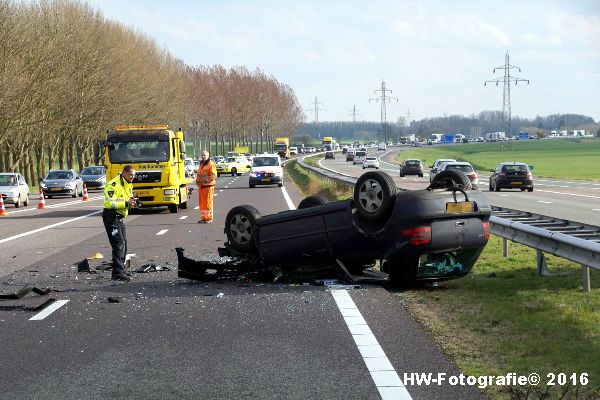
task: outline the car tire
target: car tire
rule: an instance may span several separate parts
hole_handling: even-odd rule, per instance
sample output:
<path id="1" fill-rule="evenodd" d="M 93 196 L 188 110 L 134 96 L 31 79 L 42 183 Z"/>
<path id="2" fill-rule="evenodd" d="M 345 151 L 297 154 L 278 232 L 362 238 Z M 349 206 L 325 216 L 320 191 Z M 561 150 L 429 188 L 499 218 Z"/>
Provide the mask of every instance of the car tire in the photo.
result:
<path id="1" fill-rule="evenodd" d="M 360 176 L 354 188 L 354 203 L 357 209 L 358 214 L 366 220 L 377 221 L 387 217 L 389 209 L 391 209 L 395 199 L 397 188 L 391 177 L 386 173 L 378 171 L 370 171 Z"/>
<path id="2" fill-rule="evenodd" d="M 323 205 L 328 203 L 328 200 L 322 196 L 318 195 L 312 195 L 314 196 L 309 196 L 300 201 L 298 205 L 297 209 L 302 209 Z"/>
<path id="3" fill-rule="evenodd" d="M 423 177 L 423 174 L 419 174 L 418 177 Z"/>
<path id="4" fill-rule="evenodd" d="M 231 171 L 231 175 L 232 177 L 235 176 L 237 171 L 236 168 L 232 168 Z"/>
<path id="5" fill-rule="evenodd" d="M 490 192 L 494 190 L 492 185 L 490 181 L 489 185 L 489 189 L 488 189 Z"/>
<path id="6" fill-rule="evenodd" d="M 499 192 L 500 192 L 501 189 L 500 186 L 499 187 L 497 183 L 495 183 L 494 187 L 494 191 Z"/>
<path id="7" fill-rule="evenodd" d="M 254 188 L 257 186 L 254 184 L 249 184 L 249 188 Z"/>
<path id="8" fill-rule="evenodd" d="M 450 180 L 455 185 L 465 190 L 471 189 L 472 187 L 471 182 L 467 175 L 461 171 L 453 170 L 445 170 L 436 174 L 431 184 L 444 181 L 448 182 L 446 187 L 449 187 Z"/>
<path id="9" fill-rule="evenodd" d="M 20 194 L 15 204 L 15 208 L 20 208 L 21 199 L 20 198 Z"/>
<path id="10" fill-rule="evenodd" d="M 405 176 L 401 171 L 400 176 L 400 177 L 404 177 Z"/>
<path id="11" fill-rule="evenodd" d="M 72 194 L 72 198 L 76 198 L 78 197 L 77 188 L 76 188 L 74 193 Z"/>
<path id="12" fill-rule="evenodd" d="M 520 188 L 520 192 L 521 190 L 522 192 L 526 190 L 528 188 Z"/>
<path id="13" fill-rule="evenodd" d="M 530 192 L 533 192 L 533 187 L 527 189 L 529 193 Z"/>
<path id="14" fill-rule="evenodd" d="M 279 187 L 283 187 L 283 183 L 279 183 L 278 186 Z"/>
<path id="15" fill-rule="evenodd" d="M 228 213 L 225 220 L 225 232 L 230 246 L 236 251 L 243 253 L 254 253 L 256 249 L 255 241 L 257 228 L 256 223 L 261 217 L 259 211 L 255 208 L 249 205 L 243 205 L 232 208 Z"/>
<path id="16" fill-rule="evenodd" d="M 25 200 L 24 202 L 24 206 L 28 206 L 29 204 L 29 194 L 26 194 Z"/>

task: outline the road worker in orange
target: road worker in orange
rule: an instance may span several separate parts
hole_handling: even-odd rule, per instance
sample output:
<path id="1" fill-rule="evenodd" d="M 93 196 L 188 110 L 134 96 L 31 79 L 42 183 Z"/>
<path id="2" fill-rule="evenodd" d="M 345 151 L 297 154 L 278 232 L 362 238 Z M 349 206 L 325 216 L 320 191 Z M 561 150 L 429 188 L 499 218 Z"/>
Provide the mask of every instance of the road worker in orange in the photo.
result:
<path id="1" fill-rule="evenodd" d="M 196 181 L 199 191 L 199 203 L 200 219 L 197 223 L 213 223 L 213 203 L 214 189 L 216 182 L 217 173 L 215 164 L 209 157 L 209 152 L 205 150 L 201 155 L 202 158 L 198 168 Z"/>

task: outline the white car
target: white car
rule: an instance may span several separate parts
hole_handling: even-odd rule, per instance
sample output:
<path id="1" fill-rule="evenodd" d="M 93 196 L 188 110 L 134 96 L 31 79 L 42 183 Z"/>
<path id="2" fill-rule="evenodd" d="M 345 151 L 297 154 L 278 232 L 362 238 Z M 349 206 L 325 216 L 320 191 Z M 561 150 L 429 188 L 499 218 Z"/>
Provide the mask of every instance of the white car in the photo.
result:
<path id="1" fill-rule="evenodd" d="M 254 188 L 258 185 L 278 185 L 279 187 L 283 187 L 283 171 L 279 155 L 275 154 L 262 154 L 260 155 L 254 156 L 251 169 L 249 175 L 249 187 Z"/>
<path id="2" fill-rule="evenodd" d="M 298 148 L 293 146 L 289 148 L 290 155 L 298 155 Z"/>
<path id="3" fill-rule="evenodd" d="M 457 170 L 462 172 L 468 176 L 470 180 L 472 185 L 478 185 L 479 181 L 478 180 L 478 175 L 475 171 L 472 165 L 468 162 L 446 162 L 441 165 L 438 169 L 438 173 L 445 170 Z"/>
<path id="4" fill-rule="evenodd" d="M 29 188 L 23 176 L 19 173 L 0 173 L 0 193 L 5 203 L 14 204 L 16 208 L 19 208 L 22 204 L 26 206 L 29 204 Z"/>
<path id="5" fill-rule="evenodd" d="M 374 168 L 379 169 L 379 161 L 377 157 L 373 157 L 369 156 L 367 157 L 366 157 L 362 164 L 362 167 L 363 169 L 368 168 Z"/>
<path id="6" fill-rule="evenodd" d="M 355 156 L 353 160 L 353 165 L 360 164 L 364 163 L 366 159 L 367 155 L 367 153 L 366 149 L 360 149 L 362 150 L 358 150 L 355 152 Z"/>
<path id="7" fill-rule="evenodd" d="M 192 158 L 188 157 L 187 156 L 184 160 L 184 164 L 185 172 L 186 176 L 193 176 L 194 174 L 194 161 Z"/>

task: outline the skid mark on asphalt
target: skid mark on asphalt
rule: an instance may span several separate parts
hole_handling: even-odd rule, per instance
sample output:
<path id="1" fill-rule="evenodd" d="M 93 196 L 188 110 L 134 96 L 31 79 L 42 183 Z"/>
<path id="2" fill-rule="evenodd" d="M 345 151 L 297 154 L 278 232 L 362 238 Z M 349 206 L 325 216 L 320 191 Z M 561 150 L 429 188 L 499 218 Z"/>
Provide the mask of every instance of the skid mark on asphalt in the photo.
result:
<path id="1" fill-rule="evenodd" d="M 338 307 L 373 380 L 383 400 L 392 399 L 412 399 L 397 373 L 389 360 L 350 296 L 347 290 L 343 289 L 330 290 Z"/>

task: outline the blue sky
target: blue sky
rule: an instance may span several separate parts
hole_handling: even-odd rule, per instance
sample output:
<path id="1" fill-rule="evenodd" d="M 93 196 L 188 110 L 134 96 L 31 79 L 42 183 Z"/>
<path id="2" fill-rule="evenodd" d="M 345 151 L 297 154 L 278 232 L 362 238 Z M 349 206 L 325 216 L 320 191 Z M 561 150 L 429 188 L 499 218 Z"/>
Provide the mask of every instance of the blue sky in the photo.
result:
<path id="1" fill-rule="evenodd" d="M 588 115 L 600 122 L 600 0 L 546 1 L 465 1 L 461 0 L 449 1 L 273 1 L 95 0 L 89 2 L 108 16 L 147 34 L 189 65 L 243 65 L 251 69 L 259 68 L 292 88 L 305 111 L 307 123 L 314 121 L 313 104 L 316 95 L 322 109 L 319 113 L 319 121 L 352 120 L 351 112 L 355 104 L 361 120 L 380 121 L 380 103 L 370 102 L 383 79 L 398 101 L 387 104 L 387 121 L 394 121 L 410 112 L 410 119 L 459 114 L 468 115 L 481 110 L 502 110 L 502 84 L 484 86 L 483 81 L 503 76 L 501 71 L 492 74 L 493 67 L 503 66 L 506 52 L 510 54 L 511 64 L 521 67 L 521 72 L 512 69 L 511 74 L 530 80 L 530 85 L 520 84 L 511 87 L 512 114 L 527 118 L 558 113 L 575 113 Z"/>

